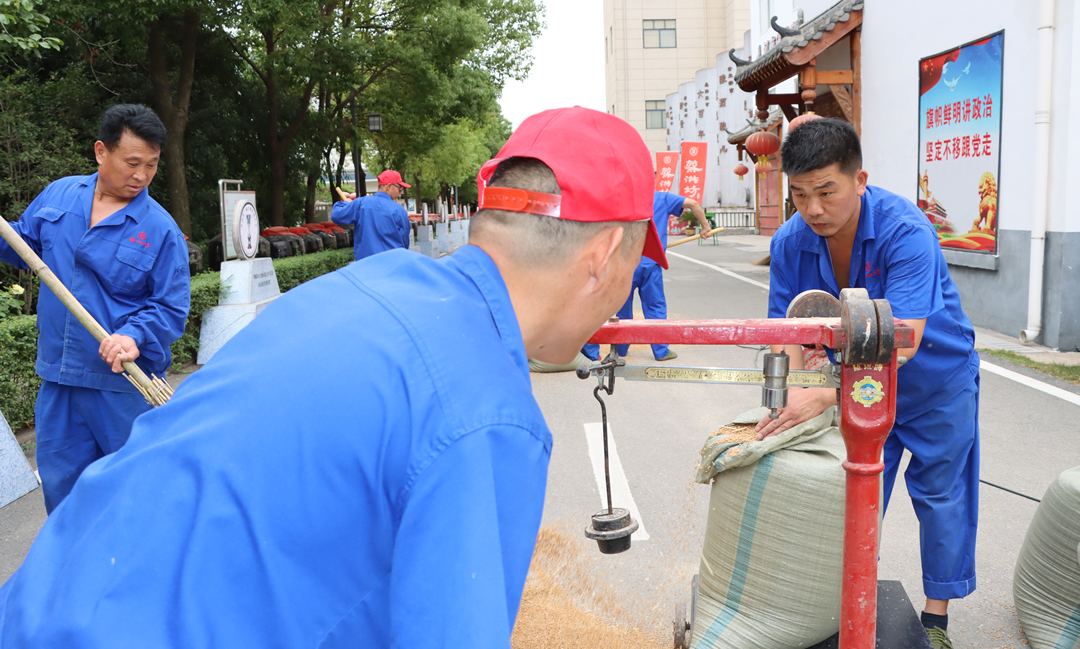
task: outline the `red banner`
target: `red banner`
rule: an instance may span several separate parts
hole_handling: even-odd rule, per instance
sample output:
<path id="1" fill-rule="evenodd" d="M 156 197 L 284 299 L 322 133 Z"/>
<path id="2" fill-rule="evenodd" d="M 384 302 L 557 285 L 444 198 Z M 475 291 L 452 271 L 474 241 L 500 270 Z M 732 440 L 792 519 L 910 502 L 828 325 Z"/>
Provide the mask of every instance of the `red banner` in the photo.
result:
<path id="1" fill-rule="evenodd" d="M 707 144 L 703 142 L 682 142 L 682 161 L 680 177 L 680 187 L 679 194 L 698 202 L 702 202 L 703 191 L 705 180 Z"/>
<path id="2" fill-rule="evenodd" d="M 678 163 L 679 154 L 675 152 L 668 151 L 664 152 L 656 152 L 656 172 L 655 191 L 664 192 L 669 192 L 673 184 Z"/>

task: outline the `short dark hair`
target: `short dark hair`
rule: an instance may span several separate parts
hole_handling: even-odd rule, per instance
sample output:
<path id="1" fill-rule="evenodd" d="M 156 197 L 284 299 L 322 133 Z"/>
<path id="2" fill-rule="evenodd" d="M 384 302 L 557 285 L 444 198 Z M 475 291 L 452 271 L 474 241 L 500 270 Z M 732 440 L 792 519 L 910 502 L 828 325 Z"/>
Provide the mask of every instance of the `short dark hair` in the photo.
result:
<path id="1" fill-rule="evenodd" d="M 803 123 L 790 131 L 785 138 L 781 150 L 782 168 L 789 176 L 802 174 L 825 168 L 837 162 L 843 174 L 853 175 L 862 168 L 861 146 L 857 133 L 851 124 L 842 120 L 830 118 L 822 118 Z"/>
<path id="2" fill-rule="evenodd" d="M 155 112 L 146 106 L 138 104 L 119 104 L 111 107 L 104 113 L 99 129 L 98 138 L 110 151 L 118 144 L 125 130 L 130 132 L 135 136 L 151 144 L 156 144 L 159 148 L 163 148 L 166 142 L 167 130 Z"/>

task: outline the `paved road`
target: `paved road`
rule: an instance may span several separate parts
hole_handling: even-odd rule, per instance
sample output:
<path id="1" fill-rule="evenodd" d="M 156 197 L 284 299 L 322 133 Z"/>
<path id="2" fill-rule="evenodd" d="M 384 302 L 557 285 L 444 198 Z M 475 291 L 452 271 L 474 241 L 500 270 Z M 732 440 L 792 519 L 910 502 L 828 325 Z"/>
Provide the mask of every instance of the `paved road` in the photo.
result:
<path id="1" fill-rule="evenodd" d="M 614 395 L 607 398 L 610 425 L 630 494 L 649 540 L 636 539 L 629 553 L 603 557 L 580 532 L 602 504 L 586 432 L 600 422 L 599 406 L 592 396 L 593 381 L 580 381 L 572 374 L 533 374 L 534 390 L 555 438 L 544 517 L 545 524 L 563 528 L 578 546 L 593 588 L 621 610 L 620 616 L 667 638 L 675 601 L 688 599 L 690 576 L 697 570 L 710 489 L 692 482 L 700 448 L 709 433 L 736 415 L 760 404 L 759 388 L 731 386 L 669 385 L 617 382 Z M 984 370 L 982 381 L 982 473 L 985 480 L 1039 499 L 1054 477 L 1080 459 L 1080 437 L 1074 433 L 1080 406 Z M 954 605 L 949 628 L 957 647 L 1023 647 L 1010 593 L 1013 564 L 1037 503 L 990 486 L 983 486 L 978 554 L 979 587 L 974 595 Z M 666 279 L 670 319 L 762 317 L 766 314 L 768 267 L 752 264 L 767 254 L 767 240 L 760 237 L 722 236 L 718 245 L 687 245 L 674 249 Z M 913 601 L 921 605 L 917 523 L 904 487 L 898 484 L 885 522 L 879 576 L 901 580 Z M 0 582 L 19 564 L 44 518 L 39 490 L 0 511 Z M 754 348 L 673 346 L 680 356 L 678 364 L 760 368 L 761 354 Z M 1080 389 L 991 358 L 991 362 L 1077 394 Z M 630 362 L 651 362 L 651 352 L 643 345 L 630 350 Z M 713 265 L 724 273 L 691 260 Z"/>
<path id="2" fill-rule="evenodd" d="M 623 470 L 649 537 L 624 555 L 601 556 L 579 532 L 600 507 L 601 499 L 586 443 L 585 426 L 601 419 L 589 385 L 570 374 L 534 375 L 534 389 L 555 438 L 544 523 L 568 527 L 579 540 L 599 582 L 609 588 L 612 597 L 628 598 L 630 618 L 666 635 L 674 602 L 688 597 L 690 576 L 697 570 L 710 489 L 692 482 L 699 451 L 707 435 L 732 417 L 759 404 L 760 389 L 726 386 L 662 386 L 618 381 L 614 395 L 607 399 L 610 421 Z M 1060 472 L 1076 464 L 1080 458 L 1080 437 L 1074 433 L 1080 406 L 983 370 L 981 403 L 982 475 L 985 480 L 1038 499 Z M 984 484 L 981 490 L 981 519 L 977 558 L 979 587 L 973 595 L 952 605 L 950 632 L 957 647 L 1024 647 L 1011 598 L 1012 570 L 1024 535 L 1038 503 Z M 670 319 L 765 317 L 767 289 L 673 255 L 666 279 Z M 917 523 L 905 488 L 898 482 L 884 525 L 879 574 L 882 579 L 899 579 L 921 611 L 922 598 Z M 766 240 L 758 237 L 723 237 L 717 246 L 682 246 L 674 252 L 763 284 L 768 283 L 768 268 L 751 264 L 765 255 Z M 760 368 L 762 359 L 755 349 L 677 346 L 678 364 Z M 1077 387 L 989 357 L 986 361 L 1078 394 Z M 629 362 L 652 362 L 646 346 L 633 346 Z"/>

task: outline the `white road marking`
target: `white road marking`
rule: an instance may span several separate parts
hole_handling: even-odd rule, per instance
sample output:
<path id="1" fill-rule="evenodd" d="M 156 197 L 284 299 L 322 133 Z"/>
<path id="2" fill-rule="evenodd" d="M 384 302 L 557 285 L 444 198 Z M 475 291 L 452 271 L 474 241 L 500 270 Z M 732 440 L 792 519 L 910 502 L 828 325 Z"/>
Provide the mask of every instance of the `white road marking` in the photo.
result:
<path id="1" fill-rule="evenodd" d="M 1080 395 L 1078 395 L 985 361 L 981 361 L 981 367 L 988 371 L 1074 404 L 1080 405 Z M 767 290 L 769 289 L 769 285 L 742 276 L 733 272 L 708 263 L 673 252 L 667 251 L 668 256 L 672 256 L 704 266 L 739 280 Z"/>
<path id="2" fill-rule="evenodd" d="M 41 482 L 40 476 L 38 470 L 34 470 L 34 474 L 37 479 L 39 483 L 40 486 Z"/>
<path id="3" fill-rule="evenodd" d="M 1017 382 L 1068 402 L 1080 406 L 1080 395 L 1051 386 L 1051 384 L 1027 377 L 1015 371 L 981 360 L 981 366 L 992 373 Z M 686 260 L 727 275 L 732 278 L 769 290 L 769 285 L 746 278 L 738 273 L 683 255 L 667 251 L 667 256 Z M 604 449 L 600 447 L 600 470 L 603 474 Z M 610 489 L 615 493 L 615 486 Z"/>
<path id="4" fill-rule="evenodd" d="M 1076 405 L 1080 405 L 1080 395 L 1075 394 L 1002 367 L 987 362 L 983 359 L 980 363 L 981 369 L 994 373 L 1050 395 L 1072 403 Z"/>
<path id="5" fill-rule="evenodd" d="M 711 264 L 676 253 L 669 250 L 666 255 L 675 257 L 701 265 L 731 277 L 763 289 L 769 290 L 769 285 L 743 276 L 736 273 Z"/>
<path id="6" fill-rule="evenodd" d="M 633 520 L 639 522 L 639 529 L 632 534 L 633 541 L 645 541 L 650 539 L 639 511 L 631 493 L 616 447 L 614 437 L 609 423 L 608 442 L 612 497 L 612 506 L 629 510 Z M 601 423 L 586 423 L 584 425 L 588 448 L 600 496 L 602 509 L 607 509 L 607 502 L 604 467 L 603 428 Z"/>

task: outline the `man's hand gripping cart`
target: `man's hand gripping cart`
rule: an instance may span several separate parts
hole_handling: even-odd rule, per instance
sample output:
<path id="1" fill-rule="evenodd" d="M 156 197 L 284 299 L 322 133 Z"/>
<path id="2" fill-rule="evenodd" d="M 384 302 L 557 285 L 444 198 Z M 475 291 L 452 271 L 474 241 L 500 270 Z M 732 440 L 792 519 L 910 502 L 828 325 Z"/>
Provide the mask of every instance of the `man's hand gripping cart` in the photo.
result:
<path id="1" fill-rule="evenodd" d="M 894 423 L 898 360 L 896 349 L 914 347 L 914 330 L 893 317 L 887 300 L 871 300 L 864 289 L 844 289 L 839 301 L 822 291 L 811 291 L 795 297 L 785 319 L 715 320 L 613 320 L 601 327 L 589 342 L 611 345 L 609 354 L 598 363 L 577 368 L 579 378 L 597 377 L 599 385 L 593 390 L 602 410 L 606 475 L 607 471 L 607 415 L 600 391 L 612 395 L 616 376 L 627 380 L 762 385 L 762 403 L 775 419 L 778 410 L 786 406 L 788 387 L 835 387 L 840 411 L 840 430 L 846 446 L 846 491 L 841 620 L 839 639 L 840 649 L 873 649 L 876 635 L 879 500 L 883 445 Z M 616 344 L 775 345 L 820 345 L 834 350 L 838 365 L 829 365 L 819 371 L 789 370 L 786 353 L 766 354 L 763 370 L 630 365 L 616 355 Z M 630 535 L 639 527 L 626 510 L 612 507 L 609 479 L 607 486 L 608 509 L 594 515 L 585 535 L 598 541 L 601 553 L 619 553 L 630 548 Z M 686 644 L 685 635 L 676 628 L 676 645 Z"/>

